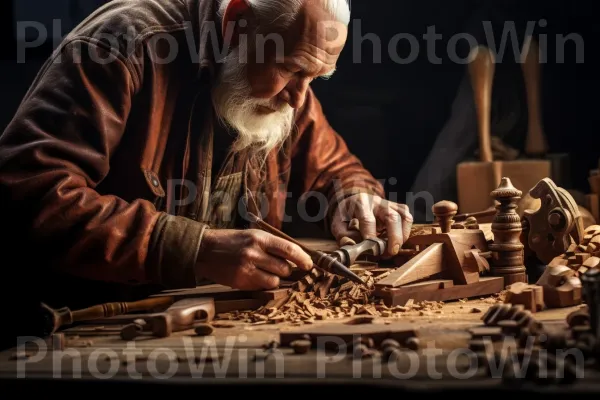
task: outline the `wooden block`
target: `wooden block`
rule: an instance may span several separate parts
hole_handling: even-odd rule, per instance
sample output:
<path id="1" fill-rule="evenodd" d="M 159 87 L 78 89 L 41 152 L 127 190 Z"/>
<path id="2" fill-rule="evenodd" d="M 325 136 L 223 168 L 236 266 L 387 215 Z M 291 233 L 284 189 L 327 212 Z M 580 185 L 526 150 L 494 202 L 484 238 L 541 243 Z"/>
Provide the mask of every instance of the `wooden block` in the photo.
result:
<path id="1" fill-rule="evenodd" d="M 501 292 L 504 288 L 504 277 L 483 277 L 477 282 L 466 285 L 460 285 L 454 284 L 453 286 L 441 288 L 437 290 L 417 291 L 411 290 L 410 285 L 397 288 L 382 288 L 376 295 L 382 299 L 387 306 L 404 306 L 411 298 L 415 301 L 448 301 L 476 297 L 486 296 Z"/>
<path id="2" fill-rule="evenodd" d="M 530 285 L 526 283 L 518 282 L 507 287 L 507 292 L 505 300 L 505 304 L 514 304 L 523 305 L 528 310 L 535 313 L 542 310 L 544 306 L 544 296 L 543 287 L 535 285 Z"/>
<path id="3" fill-rule="evenodd" d="M 457 184 L 459 209 L 461 213 L 470 213 L 485 210 L 494 204 L 489 194 L 499 186 L 501 177 L 509 177 L 515 187 L 525 193 L 531 189 L 541 180 L 552 176 L 552 166 L 550 160 L 516 160 L 514 161 L 500 161 L 491 163 L 477 162 L 470 162 L 460 163 L 457 167 Z"/>
<path id="4" fill-rule="evenodd" d="M 559 308 L 576 306 L 582 303 L 582 287 L 580 279 L 576 277 L 571 277 L 566 279 L 565 283 L 555 288 L 548 287 L 544 287 L 544 298 L 546 306 L 552 308 Z"/>
<path id="5" fill-rule="evenodd" d="M 554 267 L 547 267 L 537 283 L 537 285 L 542 286 L 544 291 L 544 302 L 547 308 L 558 308 L 574 306 L 582 303 L 582 287 L 580 279 L 576 277 L 576 271 L 564 266 L 558 266 Z"/>
<path id="6" fill-rule="evenodd" d="M 341 344 L 352 344 L 358 338 L 364 339 L 369 338 L 373 340 L 375 346 L 379 346 L 385 339 L 392 339 L 397 341 L 403 343 L 410 338 L 416 337 L 416 329 L 414 325 L 406 322 L 399 322 L 388 324 L 378 324 L 372 323 L 355 325 L 351 324 L 325 322 L 308 326 L 280 332 L 279 339 L 280 346 L 289 346 L 294 340 L 311 340 L 313 347 L 324 346 L 325 348 L 334 349 Z"/>
<path id="7" fill-rule="evenodd" d="M 405 248 L 420 248 L 432 245 L 432 243 L 443 243 L 443 279 L 452 279 L 456 285 L 462 285 L 475 282 L 479 279 L 479 271 L 469 271 L 466 253 L 470 250 L 476 249 L 486 252 L 488 248 L 487 240 L 485 234 L 482 230 L 475 230 L 467 229 L 432 235 L 422 235 L 414 236 L 408 239 L 405 244 Z M 379 281 L 376 285 L 384 286 Z"/>

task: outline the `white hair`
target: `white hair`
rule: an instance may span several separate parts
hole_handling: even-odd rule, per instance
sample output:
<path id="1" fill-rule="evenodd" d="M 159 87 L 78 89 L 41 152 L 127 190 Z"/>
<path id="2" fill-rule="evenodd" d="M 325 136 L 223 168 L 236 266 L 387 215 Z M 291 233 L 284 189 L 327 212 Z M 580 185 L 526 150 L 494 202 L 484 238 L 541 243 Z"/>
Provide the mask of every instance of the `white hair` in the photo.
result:
<path id="1" fill-rule="evenodd" d="M 232 150 L 239 151 L 252 147 L 258 155 L 266 156 L 271 150 L 280 145 L 289 134 L 294 124 L 294 111 L 287 103 L 279 103 L 275 100 L 252 98 L 252 90 L 247 77 L 246 64 L 239 60 L 247 58 L 248 46 L 238 46 L 227 55 L 221 65 L 220 76 L 212 91 L 212 100 L 217 117 L 224 123 L 237 131 L 237 138 L 232 146 Z M 257 113 L 257 108 L 263 106 L 277 111 L 272 113 L 263 115 Z"/>
<path id="2" fill-rule="evenodd" d="M 253 43 L 239 43 L 225 58 L 221 64 L 219 77 L 212 90 L 212 99 L 216 114 L 222 122 L 237 131 L 237 138 L 232 147 L 236 152 L 251 147 L 259 154 L 264 157 L 273 149 L 282 144 L 294 126 L 294 110 L 289 104 L 280 102 L 276 99 L 261 99 L 252 97 L 252 89 L 248 80 L 246 65 L 242 60 L 246 60 Z M 258 20 L 258 25 L 281 28 L 289 27 L 294 21 L 300 9 L 306 0 L 247 0 L 251 5 Z M 350 9 L 347 0 L 320 0 L 338 21 L 347 25 L 350 19 Z M 221 0 L 219 14 L 222 16 L 231 0 Z M 257 111 L 263 107 L 275 111 L 264 114 Z"/>
<path id="3" fill-rule="evenodd" d="M 287 28 L 292 24 L 301 8 L 306 0 L 247 0 L 259 21 L 282 28 Z M 350 17 L 351 13 L 350 9 L 349 0 L 320 0 L 323 4 L 325 8 L 337 21 L 347 25 L 350 23 Z M 219 15 L 223 16 L 231 0 L 220 0 Z"/>

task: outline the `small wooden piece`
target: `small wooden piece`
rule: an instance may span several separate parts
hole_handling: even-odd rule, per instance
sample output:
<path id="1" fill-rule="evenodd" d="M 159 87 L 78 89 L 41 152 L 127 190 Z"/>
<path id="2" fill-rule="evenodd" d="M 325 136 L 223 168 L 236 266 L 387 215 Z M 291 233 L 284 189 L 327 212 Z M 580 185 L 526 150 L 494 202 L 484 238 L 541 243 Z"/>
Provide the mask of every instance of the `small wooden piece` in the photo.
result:
<path id="1" fill-rule="evenodd" d="M 517 282 L 507 287 L 507 292 L 505 300 L 505 303 L 510 304 L 518 304 L 523 305 L 525 309 L 534 313 L 543 310 L 544 306 L 543 286 L 532 285 L 522 282 Z"/>
<path id="2" fill-rule="evenodd" d="M 458 207 L 455 203 L 448 201 L 442 201 L 435 204 L 434 205 L 432 210 L 437 219 L 441 229 L 441 233 L 449 233 L 454 222 L 453 218 L 457 213 Z"/>
<path id="3" fill-rule="evenodd" d="M 582 287 L 580 279 L 576 276 L 576 272 L 566 266 L 548 266 L 536 284 L 543 287 L 544 291 L 544 302 L 547 307 L 552 308 L 560 308 L 573 306 L 581 304 L 582 300 Z"/>
<path id="4" fill-rule="evenodd" d="M 492 275 L 504 277 L 506 286 L 510 285 L 517 282 L 527 282 L 526 271 L 524 264 L 524 256 L 523 252 L 524 246 L 521 242 L 520 237 L 522 231 L 521 220 L 516 211 L 518 200 L 521 198 L 522 192 L 513 186 L 510 178 L 504 177 L 497 189 L 491 192 L 491 197 L 498 201 L 497 209 L 497 213 L 492 224 L 492 230 L 494 234 L 494 242 L 489 245 L 489 249 L 496 254 L 491 266 Z"/>

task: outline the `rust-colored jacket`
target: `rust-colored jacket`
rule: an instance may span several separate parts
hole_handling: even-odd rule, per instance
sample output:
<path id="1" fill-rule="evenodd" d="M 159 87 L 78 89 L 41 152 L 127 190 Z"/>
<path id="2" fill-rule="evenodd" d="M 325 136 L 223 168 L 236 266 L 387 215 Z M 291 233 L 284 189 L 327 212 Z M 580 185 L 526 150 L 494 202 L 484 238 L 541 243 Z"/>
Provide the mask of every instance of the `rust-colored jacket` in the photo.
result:
<path id="1" fill-rule="evenodd" d="M 114 0 L 99 10 L 68 35 L 42 69 L 0 140 L 0 193 L 5 215 L 4 233 L 10 238 L 4 241 L 3 257 L 14 255 L 15 267 L 32 279 L 58 274 L 93 281 L 129 285 L 156 284 L 166 288 L 194 287 L 196 282 L 194 267 L 205 228 L 229 226 L 222 218 L 224 204 L 215 210 L 210 200 L 211 189 L 231 194 L 232 205 L 239 196 L 265 199 L 260 205 L 266 220 L 277 227 L 281 225 L 287 191 L 295 194 L 313 191 L 323 194 L 333 206 L 338 194 L 365 191 L 383 195 L 382 185 L 367 172 L 328 123 L 314 94 L 309 92 L 304 106 L 296 112 L 296 128 L 281 149 L 272 153 L 263 169 L 244 154 L 230 154 L 216 179 L 211 181 L 213 120 L 209 86 L 218 72 L 220 46 L 213 47 L 213 39 L 220 40 L 215 0 Z M 193 186 L 172 185 L 180 179 L 187 179 Z M 194 200 L 181 202 L 182 197 Z"/>

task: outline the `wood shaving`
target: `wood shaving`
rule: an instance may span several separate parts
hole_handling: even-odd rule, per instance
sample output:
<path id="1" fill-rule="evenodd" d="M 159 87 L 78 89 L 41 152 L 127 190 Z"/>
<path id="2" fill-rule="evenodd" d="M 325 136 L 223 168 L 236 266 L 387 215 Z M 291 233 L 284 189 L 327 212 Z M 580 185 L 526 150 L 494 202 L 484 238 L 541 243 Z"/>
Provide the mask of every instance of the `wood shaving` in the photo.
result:
<path id="1" fill-rule="evenodd" d="M 436 312 L 442 308 L 444 303 L 424 301 L 419 303 L 409 300 L 405 306 L 397 306 L 389 307 L 384 304 L 383 300 L 374 296 L 374 287 L 376 282 L 384 278 L 391 273 L 390 269 L 375 267 L 365 267 L 358 265 L 350 268 L 367 283 L 366 288 L 334 275 L 314 269 L 292 287 L 285 298 L 281 300 L 274 301 L 254 311 L 237 311 L 217 315 L 215 319 L 220 320 L 239 321 L 255 325 L 274 324 L 286 322 L 295 325 L 311 324 L 317 321 L 350 318 L 360 316 L 390 318 L 400 317 L 411 311 L 426 313 Z"/>
<path id="2" fill-rule="evenodd" d="M 600 264 L 600 225 L 592 225 L 585 229 L 584 236 L 580 245 L 572 244 L 563 255 L 561 255 L 553 259 L 549 264 L 553 266 L 560 265 L 567 266 L 576 272 L 576 276 L 579 277 L 587 272 L 591 268 L 598 268 Z"/>

